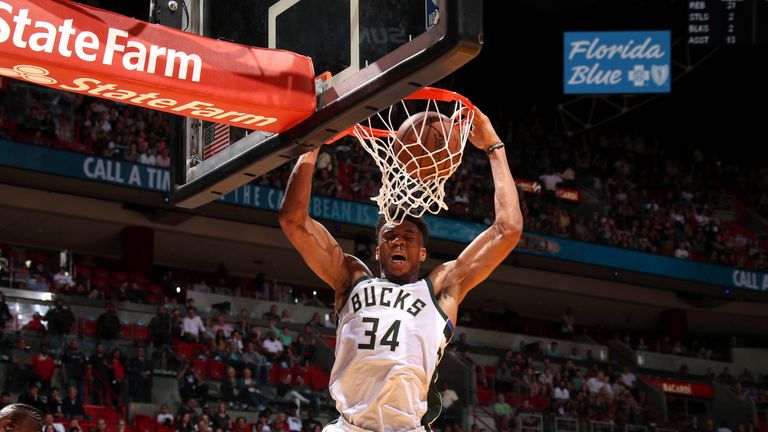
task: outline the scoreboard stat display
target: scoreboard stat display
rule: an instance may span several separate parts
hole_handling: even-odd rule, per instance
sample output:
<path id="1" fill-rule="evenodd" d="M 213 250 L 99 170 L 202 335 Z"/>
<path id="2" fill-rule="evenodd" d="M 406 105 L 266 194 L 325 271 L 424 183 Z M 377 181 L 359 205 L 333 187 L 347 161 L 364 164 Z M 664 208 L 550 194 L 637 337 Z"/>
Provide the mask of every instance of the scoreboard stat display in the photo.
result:
<path id="1" fill-rule="evenodd" d="M 689 45 L 711 46 L 724 45 L 751 45 L 768 44 L 768 0 L 686 0 L 687 10 L 687 40 Z"/>

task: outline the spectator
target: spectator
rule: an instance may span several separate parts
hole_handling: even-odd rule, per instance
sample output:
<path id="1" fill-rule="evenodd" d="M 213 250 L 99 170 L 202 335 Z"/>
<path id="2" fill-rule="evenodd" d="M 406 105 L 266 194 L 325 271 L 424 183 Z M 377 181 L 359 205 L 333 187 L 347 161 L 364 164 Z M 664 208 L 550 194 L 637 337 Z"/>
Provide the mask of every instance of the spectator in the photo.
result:
<path id="1" fill-rule="evenodd" d="M 174 416 L 169 412 L 169 408 L 167 404 L 163 403 L 160 408 L 160 411 L 156 417 L 156 421 L 157 423 L 166 427 L 172 427 L 174 422 Z"/>
<path id="2" fill-rule="evenodd" d="M 107 303 L 105 306 L 105 312 L 100 315 L 97 320 L 97 335 L 101 338 L 107 340 L 112 340 L 118 338 L 121 333 L 121 326 L 119 318 L 116 312 L 115 306 L 111 303 Z"/>
<path id="3" fill-rule="evenodd" d="M 41 335 L 46 334 L 46 328 L 42 321 L 42 316 L 37 312 L 35 312 L 32 317 L 32 318 L 28 323 L 24 325 L 23 330 L 37 333 Z"/>
<path id="4" fill-rule="evenodd" d="M 106 405 L 107 395 L 107 389 L 109 386 L 110 378 L 111 360 L 105 350 L 104 344 L 100 342 L 95 345 L 94 350 L 89 359 L 92 377 L 91 384 L 93 388 L 91 400 L 100 405 Z"/>
<path id="5" fill-rule="evenodd" d="M 219 387 L 220 391 L 221 391 L 223 400 L 228 403 L 231 408 L 236 406 L 236 404 L 240 404 L 247 405 L 249 401 L 242 396 L 247 396 L 246 392 L 242 392 L 236 375 L 236 371 L 234 367 L 230 366 L 226 369 L 226 374 Z"/>
<path id="6" fill-rule="evenodd" d="M 79 422 L 80 418 L 74 418 L 70 420 L 69 428 L 69 432 L 85 432 Z"/>
<path id="7" fill-rule="evenodd" d="M 574 345 L 572 348 L 570 353 L 565 355 L 565 358 L 569 360 L 580 360 L 584 358 L 578 353 L 578 347 Z"/>
<path id="8" fill-rule="evenodd" d="M 638 343 L 635 349 L 639 351 L 648 351 L 649 349 L 647 345 L 646 346 L 645 338 L 641 336 L 638 340 Z"/>
<path id="9" fill-rule="evenodd" d="M 271 306 L 269 311 L 264 313 L 262 317 L 263 320 L 270 321 L 276 321 L 276 322 L 280 320 L 280 315 L 278 315 L 278 306 L 275 304 L 271 305 Z"/>
<path id="10" fill-rule="evenodd" d="M 56 365 L 53 359 L 48 352 L 48 345 L 43 343 L 40 347 L 39 353 L 32 358 L 32 371 L 35 377 L 35 379 L 39 384 L 42 391 L 46 393 L 49 391 L 52 378 L 55 372 Z"/>
<path id="11" fill-rule="evenodd" d="M 284 349 L 283 346 L 282 341 L 278 339 L 274 331 L 270 331 L 267 338 L 262 342 L 262 346 L 265 355 L 267 359 L 270 363 L 274 363 L 282 354 Z"/>
<path id="12" fill-rule="evenodd" d="M 279 319 L 280 322 L 284 324 L 289 323 L 293 323 L 293 319 L 290 314 L 288 309 L 284 308 Z"/>
<path id="13" fill-rule="evenodd" d="M 286 402 L 293 402 L 296 407 L 300 409 L 302 403 L 309 404 L 311 401 L 297 391 L 292 384 L 292 375 L 289 373 L 284 375 L 281 381 L 276 386 L 277 395 L 280 400 Z"/>
<path id="14" fill-rule="evenodd" d="M 10 392 L 4 391 L 0 394 L 0 410 L 11 404 Z"/>
<path id="15" fill-rule="evenodd" d="M 443 422 L 459 420 L 460 415 L 460 407 L 458 403 L 459 399 L 457 394 L 449 385 L 448 381 L 443 381 L 442 386 L 441 397 L 442 411 L 440 419 Z"/>
<path id="16" fill-rule="evenodd" d="M 320 414 L 320 400 L 318 394 L 312 390 L 310 386 L 306 384 L 302 376 L 296 374 L 293 380 L 293 387 L 296 392 L 303 396 L 310 401 L 310 406 L 312 410 L 309 417 L 313 417 Z"/>
<path id="17" fill-rule="evenodd" d="M 220 329 L 226 338 L 228 338 L 231 336 L 233 329 L 231 325 L 225 321 L 225 316 L 220 314 L 217 318 L 217 323 L 212 326 L 211 330 L 215 335 Z"/>
<path id="18" fill-rule="evenodd" d="M 110 398 L 115 406 L 118 410 L 121 402 L 123 384 L 125 377 L 125 366 L 123 362 L 121 350 L 114 348 L 111 353 L 109 381 L 112 392 L 110 394 Z"/>
<path id="19" fill-rule="evenodd" d="M 80 392 L 80 389 L 84 389 L 84 382 L 86 366 L 86 357 L 80 350 L 80 345 L 78 339 L 73 339 L 69 344 L 69 346 L 63 357 L 62 364 L 63 374 L 68 387 L 73 387 Z"/>
<path id="20" fill-rule="evenodd" d="M 187 412 L 181 415 L 179 419 L 176 423 L 176 432 L 195 432 L 194 426 L 191 418 L 191 414 Z"/>
<path id="21" fill-rule="evenodd" d="M 73 386 L 69 387 L 67 396 L 62 403 L 62 411 L 67 419 L 80 419 L 84 418 L 85 414 L 82 400 L 80 399 L 78 389 Z"/>
<path id="22" fill-rule="evenodd" d="M 724 367 L 723 371 L 717 376 L 717 381 L 721 383 L 729 386 L 733 385 L 735 381 L 728 367 Z"/>
<path id="23" fill-rule="evenodd" d="M 131 397 L 131 401 L 148 403 L 151 402 L 151 391 L 153 384 L 153 378 L 152 374 L 153 368 L 151 363 L 146 357 L 144 347 L 138 346 L 136 357 L 130 360 L 128 366 L 129 378 L 129 390 Z"/>
<path id="24" fill-rule="evenodd" d="M 732 430 L 728 427 L 726 422 L 725 421 L 721 421 L 720 423 L 720 427 L 717 430 L 717 432 L 732 432 Z"/>
<path id="25" fill-rule="evenodd" d="M 211 421 L 211 426 L 214 431 L 220 429 L 226 431 L 230 430 L 230 424 L 231 420 L 227 412 L 227 406 L 224 402 L 220 402 L 217 406 L 216 413 L 212 416 Z"/>
<path id="26" fill-rule="evenodd" d="M 511 430 L 512 408 L 506 401 L 503 393 L 498 393 L 496 403 L 493 404 L 493 413 L 497 428 L 500 431 L 507 431 Z"/>
<path id="27" fill-rule="evenodd" d="M 637 379 L 635 375 L 630 371 L 628 366 L 624 366 L 623 372 L 621 376 L 621 380 L 625 386 L 629 389 L 633 389 L 635 385 L 635 383 Z"/>
<path id="28" fill-rule="evenodd" d="M 191 362 L 187 361 L 176 376 L 179 383 L 179 390 L 182 400 L 186 401 L 191 398 L 200 399 L 204 401 L 207 399 L 208 393 L 208 387 L 202 380 L 198 373 L 193 367 Z"/>
<path id="29" fill-rule="evenodd" d="M 44 401 L 40 398 L 39 393 L 39 389 L 37 385 L 31 384 L 24 393 L 19 396 L 18 402 L 32 406 L 39 410 L 41 412 L 46 412 L 46 405 Z"/>
<path id="30" fill-rule="evenodd" d="M 262 411 L 267 405 L 267 400 L 261 392 L 259 383 L 253 377 L 251 370 L 245 367 L 242 371 L 242 377 L 239 381 L 239 389 L 246 394 L 240 396 L 250 407 L 255 407 L 257 411 Z"/>
<path id="31" fill-rule="evenodd" d="M 54 416 L 50 413 L 46 413 L 44 417 L 43 424 L 43 431 L 45 431 L 48 426 L 52 427 L 55 432 L 65 432 L 65 428 L 63 424 L 54 420 Z"/>
<path id="32" fill-rule="evenodd" d="M 739 375 L 738 380 L 744 383 L 751 384 L 756 383 L 755 377 L 754 375 L 749 368 L 744 368 L 741 374 Z"/>
<path id="33" fill-rule="evenodd" d="M 70 308 L 65 304 L 61 298 L 57 298 L 54 303 L 54 307 L 48 310 L 43 318 L 48 324 L 48 334 L 55 336 L 60 336 L 69 334 L 75 321 L 75 317 Z"/>
<path id="34" fill-rule="evenodd" d="M 561 355 L 559 351 L 558 344 L 556 341 L 552 341 L 546 351 L 546 356 L 549 357 L 560 357 Z"/>
<path id="35" fill-rule="evenodd" d="M 60 419 L 64 418 L 64 414 L 62 409 L 63 405 L 63 400 L 60 394 L 60 391 L 58 387 L 51 387 L 49 394 L 47 398 L 47 405 L 46 412 L 52 414 L 56 419 Z"/>
<path id="36" fill-rule="evenodd" d="M 247 426 L 249 426 L 245 417 L 240 416 L 235 419 L 235 424 L 233 430 L 232 428 L 232 432 L 252 432 L 250 428 Z"/>
<path id="37" fill-rule="evenodd" d="M 176 420 L 177 428 L 182 422 L 182 420 L 185 415 L 189 416 L 188 420 L 191 424 L 191 427 L 194 427 L 194 422 L 198 420 L 199 414 L 197 399 L 193 398 L 188 398 L 178 409 L 176 415 Z"/>
<path id="38" fill-rule="evenodd" d="M 598 371 L 595 376 L 591 377 L 587 380 L 587 386 L 590 393 L 596 394 L 600 394 L 600 393 L 605 385 L 604 380 L 605 382 L 605 377 L 603 371 Z"/>
<path id="39" fill-rule="evenodd" d="M 287 427 L 290 432 L 302 432 L 302 423 L 298 408 L 294 407 L 290 409 L 290 415 L 287 416 L 286 423 Z"/>
<path id="40" fill-rule="evenodd" d="M 564 402 L 570 399 L 570 393 L 566 384 L 565 381 L 558 381 L 558 383 L 555 387 L 553 391 L 553 399 L 557 402 L 559 402 L 558 406 L 562 406 Z"/>
<path id="41" fill-rule="evenodd" d="M 325 314 L 324 317 L 323 327 L 330 329 L 335 329 L 336 327 L 336 318 L 335 311 L 331 309 L 330 313 Z"/>
<path id="42" fill-rule="evenodd" d="M 690 422 L 686 425 L 685 430 L 685 432 L 700 432 L 703 430 L 701 425 L 699 424 L 699 420 L 698 416 L 694 415 L 690 418 Z"/>
<path id="43" fill-rule="evenodd" d="M 566 308 L 566 309 L 562 317 L 561 330 L 562 336 L 566 338 L 571 336 L 575 334 L 575 317 L 572 310 L 570 306 Z"/>
<path id="44" fill-rule="evenodd" d="M 196 315 L 197 309 L 193 306 L 187 308 L 187 316 L 182 320 L 184 338 L 189 342 L 195 342 L 199 341 L 206 330 L 200 317 Z"/>
<path id="45" fill-rule="evenodd" d="M 63 291 L 66 292 L 75 286 L 75 283 L 73 279 L 70 274 L 66 271 L 65 267 L 61 266 L 58 272 L 53 276 L 53 280 L 54 288 L 55 292 Z"/>
<path id="46" fill-rule="evenodd" d="M 7 323 L 12 317 L 10 313 L 8 305 L 6 301 L 4 293 L 0 292 L 0 337 L 3 334 Z"/>

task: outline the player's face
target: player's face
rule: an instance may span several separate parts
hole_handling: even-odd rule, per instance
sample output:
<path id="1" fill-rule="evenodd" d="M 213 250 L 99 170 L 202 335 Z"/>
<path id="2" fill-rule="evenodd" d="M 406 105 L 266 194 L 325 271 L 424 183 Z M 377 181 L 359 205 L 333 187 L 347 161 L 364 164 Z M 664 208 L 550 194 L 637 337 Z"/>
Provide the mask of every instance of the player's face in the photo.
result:
<path id="1" fill-rule="evenodd" d="M 4 408 L 0 413 L 0 431 L 15 432 L 36 432 L 41 428 L 35 426 L 33 421 L 30 421 L 24 413 L 11 405 Z"/>
<path id="2" fill-rule="evenodd" d="M 376 258 L 380 264 L 382 277 L 392 280 L 414 282 L 418 277 L 420 264 L 426 259 L 426 250 L 423 246 L 423 237 L 416 225 L 409 221 L 405 221 L 398 225 L 388 224 L 380 230 L 376 252 Z"/>

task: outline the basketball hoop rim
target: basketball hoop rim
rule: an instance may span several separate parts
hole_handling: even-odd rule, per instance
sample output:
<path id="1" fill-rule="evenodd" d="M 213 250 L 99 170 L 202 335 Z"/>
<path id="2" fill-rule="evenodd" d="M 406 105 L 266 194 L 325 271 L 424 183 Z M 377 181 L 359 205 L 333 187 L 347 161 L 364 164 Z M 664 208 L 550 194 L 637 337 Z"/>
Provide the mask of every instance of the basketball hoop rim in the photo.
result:
<path id="1" fill-rule="evenodd" d="M 475 107 L 468 98 L 456 92 L 439 88 L 431 87 L 423 87 L 402 100 L 435 100 L 441 102 L 461 102 L 466 110 L 473 111 Z M 343 137 L 353 134 L 355 129 L 360 128 L 365 130 L 368 136 L 373 137 L 385 137 L 391 135 L 393 131 L 386 129 L 373 128 L 357 123 L 339 134 L 327 143 L 332 143 Z"/>

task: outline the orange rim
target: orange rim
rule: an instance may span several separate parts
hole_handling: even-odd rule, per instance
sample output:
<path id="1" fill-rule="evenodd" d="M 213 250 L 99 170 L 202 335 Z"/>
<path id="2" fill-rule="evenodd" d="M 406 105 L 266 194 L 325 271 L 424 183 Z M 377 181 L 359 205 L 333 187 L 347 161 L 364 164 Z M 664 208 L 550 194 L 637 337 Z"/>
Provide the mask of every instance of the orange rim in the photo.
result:
<path id="1" fill-rule="evenodd" d="M 431 87 L 425 87 L 418 90 L 412 94 L 404 98 L 404 100 L 434 100 L 442 102 L 450 102 L 459 101 L 470 111 L 474 111 L 474 106 L 467 98 L 460 94 L 455 92 L 443 89 Z M 326 143 L 332 143 L 345 136 L 352 134 L 356 128 L 360 128 L 366 131 L 366 134 L 372 137 L 383 137 L 391 135 L 392 131 L 384 129 L 371 128 L 358 123 L 340 133 Z"/>

